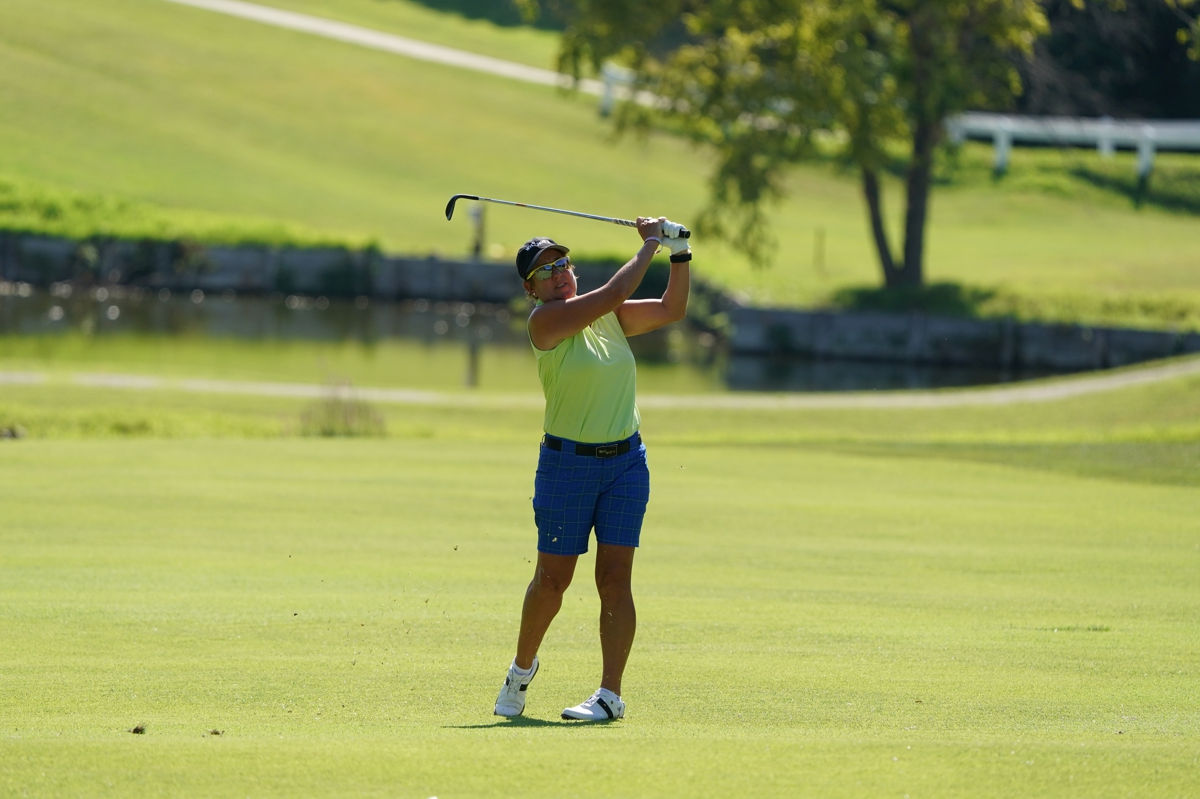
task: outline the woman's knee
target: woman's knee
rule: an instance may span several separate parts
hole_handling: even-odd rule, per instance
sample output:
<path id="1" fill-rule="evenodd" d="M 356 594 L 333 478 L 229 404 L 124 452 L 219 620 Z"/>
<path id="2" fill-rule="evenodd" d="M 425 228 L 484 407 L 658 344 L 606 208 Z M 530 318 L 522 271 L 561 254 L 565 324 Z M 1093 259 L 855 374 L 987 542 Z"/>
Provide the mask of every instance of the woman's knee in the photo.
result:
<path id="1" fill-rule="evenodd" d="M 576 558 L 540 554 L 538 563 L 535 570 L 531 588 L 540 592 L 563 594 L 569 586 L 573 578 Z"/>
<path id="2" fill-rule="evenodd" d="M 609 598 L 619 599 L 632 594 L 631 581 L 633 548 L 623 547 L 603 547 L 598 551 L 595 575 L 596 587 L 602 599 Z"/>

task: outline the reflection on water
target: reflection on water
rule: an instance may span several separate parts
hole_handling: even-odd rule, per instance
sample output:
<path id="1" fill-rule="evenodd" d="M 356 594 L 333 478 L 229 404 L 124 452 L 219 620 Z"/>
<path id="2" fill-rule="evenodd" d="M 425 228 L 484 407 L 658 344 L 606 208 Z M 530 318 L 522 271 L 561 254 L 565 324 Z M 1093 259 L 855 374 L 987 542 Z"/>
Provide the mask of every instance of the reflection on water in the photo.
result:
<path id="1" fill-rule="evenodd" d="M 238 297 L 230 293 L 214 295 L 198 290 L 180 294 L 166 289 L 151 291 L 99 287 L 82 290 L 58 283 L 49 293 L 19 288 L 0 298 L 0 333 L 43 334 L 75 330 L 90 335 L 125 333 L 226 337 L 253 339 L 348 340 L 369 343 L 392 337 L 431 341 L 477 340 L 502 342 L 508 337 L 509 317 L 506 309 L 465 304 L 381 303 L 362 298 L 350 302 L 292 295 L 284 297 Z"/>
<path id="2" fill-rule="evenodd" d="M 462 303 L 342 301 L 300 296 L 248 297 L 134 289 L 56 285 L 49 291 L 40 291 L 23 284 L 0 284 L 0 333 L 38 336 L 75 331 L 91 336 L 131 333 L 176 336 L 271 340 L 357 341 L 367 345 L 395 339 L 413 343 L 459 348 L 466 353 L 467 385 L 476 385 L 481 356 L 502 352 L 523 355 L 529 352 L 524 327 L 524 309 Z M 730 356 L 712 335 L 680 326 L 630 340 L 640 362 L 644 391 L 851 391 L 928 388 L 990 384 L 1035 376 L 1008 374 L 995 370 L 753 356 Z"/>

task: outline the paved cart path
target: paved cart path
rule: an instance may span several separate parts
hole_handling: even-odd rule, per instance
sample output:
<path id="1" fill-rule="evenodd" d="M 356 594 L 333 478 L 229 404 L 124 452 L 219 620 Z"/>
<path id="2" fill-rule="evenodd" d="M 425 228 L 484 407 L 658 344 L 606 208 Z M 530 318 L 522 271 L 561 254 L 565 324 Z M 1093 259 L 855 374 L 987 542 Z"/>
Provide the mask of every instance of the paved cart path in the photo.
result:
<path id="1" fill-rule="evenodd" d="M 330 19 L 268 7 L 239 0 L 166 0 L 171 2 L 229 15 L 261 23 L 320 36 L 407 57 L 543 85 L 564 87 L 572 85 L 570 79 L 560 73 L 433 44 Z M 600 95 L 605 88 L 600 80 L 583 79 L 577 87 L 584 92 Z"/>
<path id="2" fill-rule="evenodd" d="M 1188 357 L 1115 371 L 970 389 L 765 394 L 737 392 L 689 395 L 640 395 L 638 404 L 645 408 L 695 408 L 742 410 L 843 408 L 925 408 L 983 406 L 1053 401 L 1200 374 L 1200 357 Z M 66 385 L 140 391 L 173 391 L 301 398 L 325 398 L 338 395 L 384 404 L 422 404 L 461 407 L 515 407 L 538 406 L 543 402 L 541 394 L 505 394 L 463 391 L 456 392 L 384 387 L 343 387 L 318 384 L 162 377 L 130 374 L 80 372 L 63 374 L 26 371 L 0 371 L 0 385 Z"/>

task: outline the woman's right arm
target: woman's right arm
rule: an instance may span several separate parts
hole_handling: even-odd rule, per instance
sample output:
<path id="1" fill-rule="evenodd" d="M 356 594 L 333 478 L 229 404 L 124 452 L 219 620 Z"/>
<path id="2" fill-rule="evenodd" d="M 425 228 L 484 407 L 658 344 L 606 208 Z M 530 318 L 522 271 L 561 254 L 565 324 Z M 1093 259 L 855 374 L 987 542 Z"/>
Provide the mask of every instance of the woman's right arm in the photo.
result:
<path id="1" fill-rule="evenodd" d="M 631 297 L 640 284 L 659 245 L 662 218 L 637 218 L 637 228 L 644 242 L 637 253 L 602 286 L 590 292 L 564 300 L 548 302 L 536 307 L 530 315 L 528 327 L 531 340 L 538 349 L 547 350 L 582 330 L 598 318 L 614 310 Z"/>

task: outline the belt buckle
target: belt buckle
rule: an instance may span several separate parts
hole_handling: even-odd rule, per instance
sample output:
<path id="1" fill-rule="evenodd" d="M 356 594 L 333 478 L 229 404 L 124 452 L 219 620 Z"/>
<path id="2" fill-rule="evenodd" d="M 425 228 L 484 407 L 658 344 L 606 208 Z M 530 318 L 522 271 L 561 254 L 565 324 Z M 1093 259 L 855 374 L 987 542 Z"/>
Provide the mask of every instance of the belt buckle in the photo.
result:
<path id="1" fill-rule="evenodd" d="M 596 456 L 600 458 L 609 458 L 617 455 L 619 451 L 619 446 L 616 444 L 600 445 L 596 447 Z"/>

